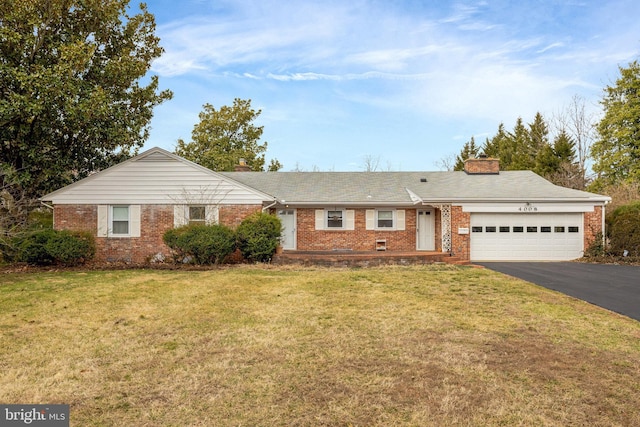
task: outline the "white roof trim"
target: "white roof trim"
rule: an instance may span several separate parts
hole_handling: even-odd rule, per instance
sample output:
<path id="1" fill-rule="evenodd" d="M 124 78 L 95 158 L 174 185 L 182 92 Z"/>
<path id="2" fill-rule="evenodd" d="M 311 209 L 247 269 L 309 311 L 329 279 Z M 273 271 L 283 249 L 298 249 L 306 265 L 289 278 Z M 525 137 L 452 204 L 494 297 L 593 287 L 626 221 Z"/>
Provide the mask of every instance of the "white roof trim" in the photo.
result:
<path id="1" fill-rule="evenodd" d="M 265 201 L 274 201 L 274 197 L 263 192 L 210 169 L 176 155 L 158 147 L 154 147 L 140 154 L 113 166 L 90 175 L 83 179 L 75 182 L 45 195 L 40 198 L 41 201 L 50 201 L 56 196 L 104 175 L 110 173 L 114 170 L 124 167 L 128 164 L 137 162 L 153 154 L 160 153 L 172 159 L 180 162 L 222 180 L 244 189 L 254 194 Z"/>

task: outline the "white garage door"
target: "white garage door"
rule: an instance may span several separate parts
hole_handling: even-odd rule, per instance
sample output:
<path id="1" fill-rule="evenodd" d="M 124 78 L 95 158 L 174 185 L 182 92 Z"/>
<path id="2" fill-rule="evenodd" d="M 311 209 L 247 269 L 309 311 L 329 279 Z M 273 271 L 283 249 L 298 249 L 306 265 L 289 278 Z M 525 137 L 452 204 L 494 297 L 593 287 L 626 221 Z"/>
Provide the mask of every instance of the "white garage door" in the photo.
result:
<path id="1" fill-rule="evenodd" d="M 583 213 L 549 214 L 543 213 L 519 214 L 471 213 L 471 261 L 490 261 L 497 260 L 514 261 L 518 260 L 523 261 L 569 260 L 580 258 L 583 254 Z"/>

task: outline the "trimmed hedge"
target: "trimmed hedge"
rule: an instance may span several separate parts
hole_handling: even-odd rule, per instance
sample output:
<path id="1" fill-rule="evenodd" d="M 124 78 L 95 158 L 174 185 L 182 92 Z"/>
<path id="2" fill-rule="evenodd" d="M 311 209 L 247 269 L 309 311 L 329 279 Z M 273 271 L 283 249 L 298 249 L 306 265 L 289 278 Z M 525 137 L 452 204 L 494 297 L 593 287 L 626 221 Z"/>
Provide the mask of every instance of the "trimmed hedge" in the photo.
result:
<path id="1" fill-rule="evenodd" d="M 640 200 L 617 208 L 609 215 L 607 219 L 609 243 L 609 250 L 613 255 L 622 255 L 626 249 L 628 256 L 640 256 Z"/>
<path id="2" fill-rule="evenodd" d="M 174 260 L 178 262 L 201 264 L 221 264 L 236 248 L 236 236 L 233 230 L 223 225 L 190 225 L 168 230 L 163 236 L 163 241 L 172 249 Z"/>
<path id="3" fill-rule="evenodd" d="M 237 229 L 238 242 L 238 246 L 244 257 L 248 260 L 256 262 L 267 262 L 271 260 L 280 241 L 282 230 L 282 225 L 280 219 L 276 216 L 261 212 L 257 212 L 244 219 Z"/>
<path id="4" fill-rule="evenodd" d="M 24 262 L 35 265 L 53 265 L 51 264 L 70 266 L 83 264 L 94 257 L 96 249 L 94 237 L 89 232 L 83 232 L 63 230 L 44 229 L 29 234 L 24 237 L 16 238 L 14 260 L 18 262 Z"/>

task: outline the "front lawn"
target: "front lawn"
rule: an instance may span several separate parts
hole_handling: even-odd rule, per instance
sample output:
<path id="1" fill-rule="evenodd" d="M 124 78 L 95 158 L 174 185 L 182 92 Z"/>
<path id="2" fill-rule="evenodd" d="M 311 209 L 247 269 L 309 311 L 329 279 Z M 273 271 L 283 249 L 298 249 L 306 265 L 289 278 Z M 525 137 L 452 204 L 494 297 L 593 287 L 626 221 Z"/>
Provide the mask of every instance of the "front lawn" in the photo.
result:
<path id="1" fill-rule="evenodd" d="M 363 269 L 239 267 L 202 271 L 169 271 L 149 270 L 25 273 L 0 275 L 0 403 L 70 403 L 71 425 L 184 426 L 429 426 L 454 425 L 493 426 L 640 425 L 640 323 L 545 289 L 484 269 L 448 266 Z"/>

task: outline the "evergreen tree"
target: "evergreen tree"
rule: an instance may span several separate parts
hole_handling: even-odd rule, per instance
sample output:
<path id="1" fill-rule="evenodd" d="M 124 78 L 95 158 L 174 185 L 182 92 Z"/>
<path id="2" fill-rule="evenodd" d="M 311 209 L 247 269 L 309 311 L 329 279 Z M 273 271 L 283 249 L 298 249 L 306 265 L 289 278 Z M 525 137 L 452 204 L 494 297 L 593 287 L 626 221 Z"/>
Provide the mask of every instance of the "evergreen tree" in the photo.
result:
<path id="1" fill-rule="evenodd" d="M 591 147 L 591 155 L 594 161 L 593 170 L 598 175 L 593 185 L 594 190 L 624 182 L 640 182 L 640 63 L 636 60 L 626 68 L 620 67 L 620 75 L 614 86 L 605 87 L 605 94 L 601 102 L 604 108 L 604 115 L 597 127 L 599 137 Z"/>
<path id="2" fill-rule="evenodd" d="M 460 153 L 456 158 L 456 162 L 453 170 L 458 171 L 464 171 L 464 161 L 470 158 L 475 158 L 479 153 L 480 147 L 475 144 L 475 140 L 473 135 L 470 140 L 464 146 Z"/>

